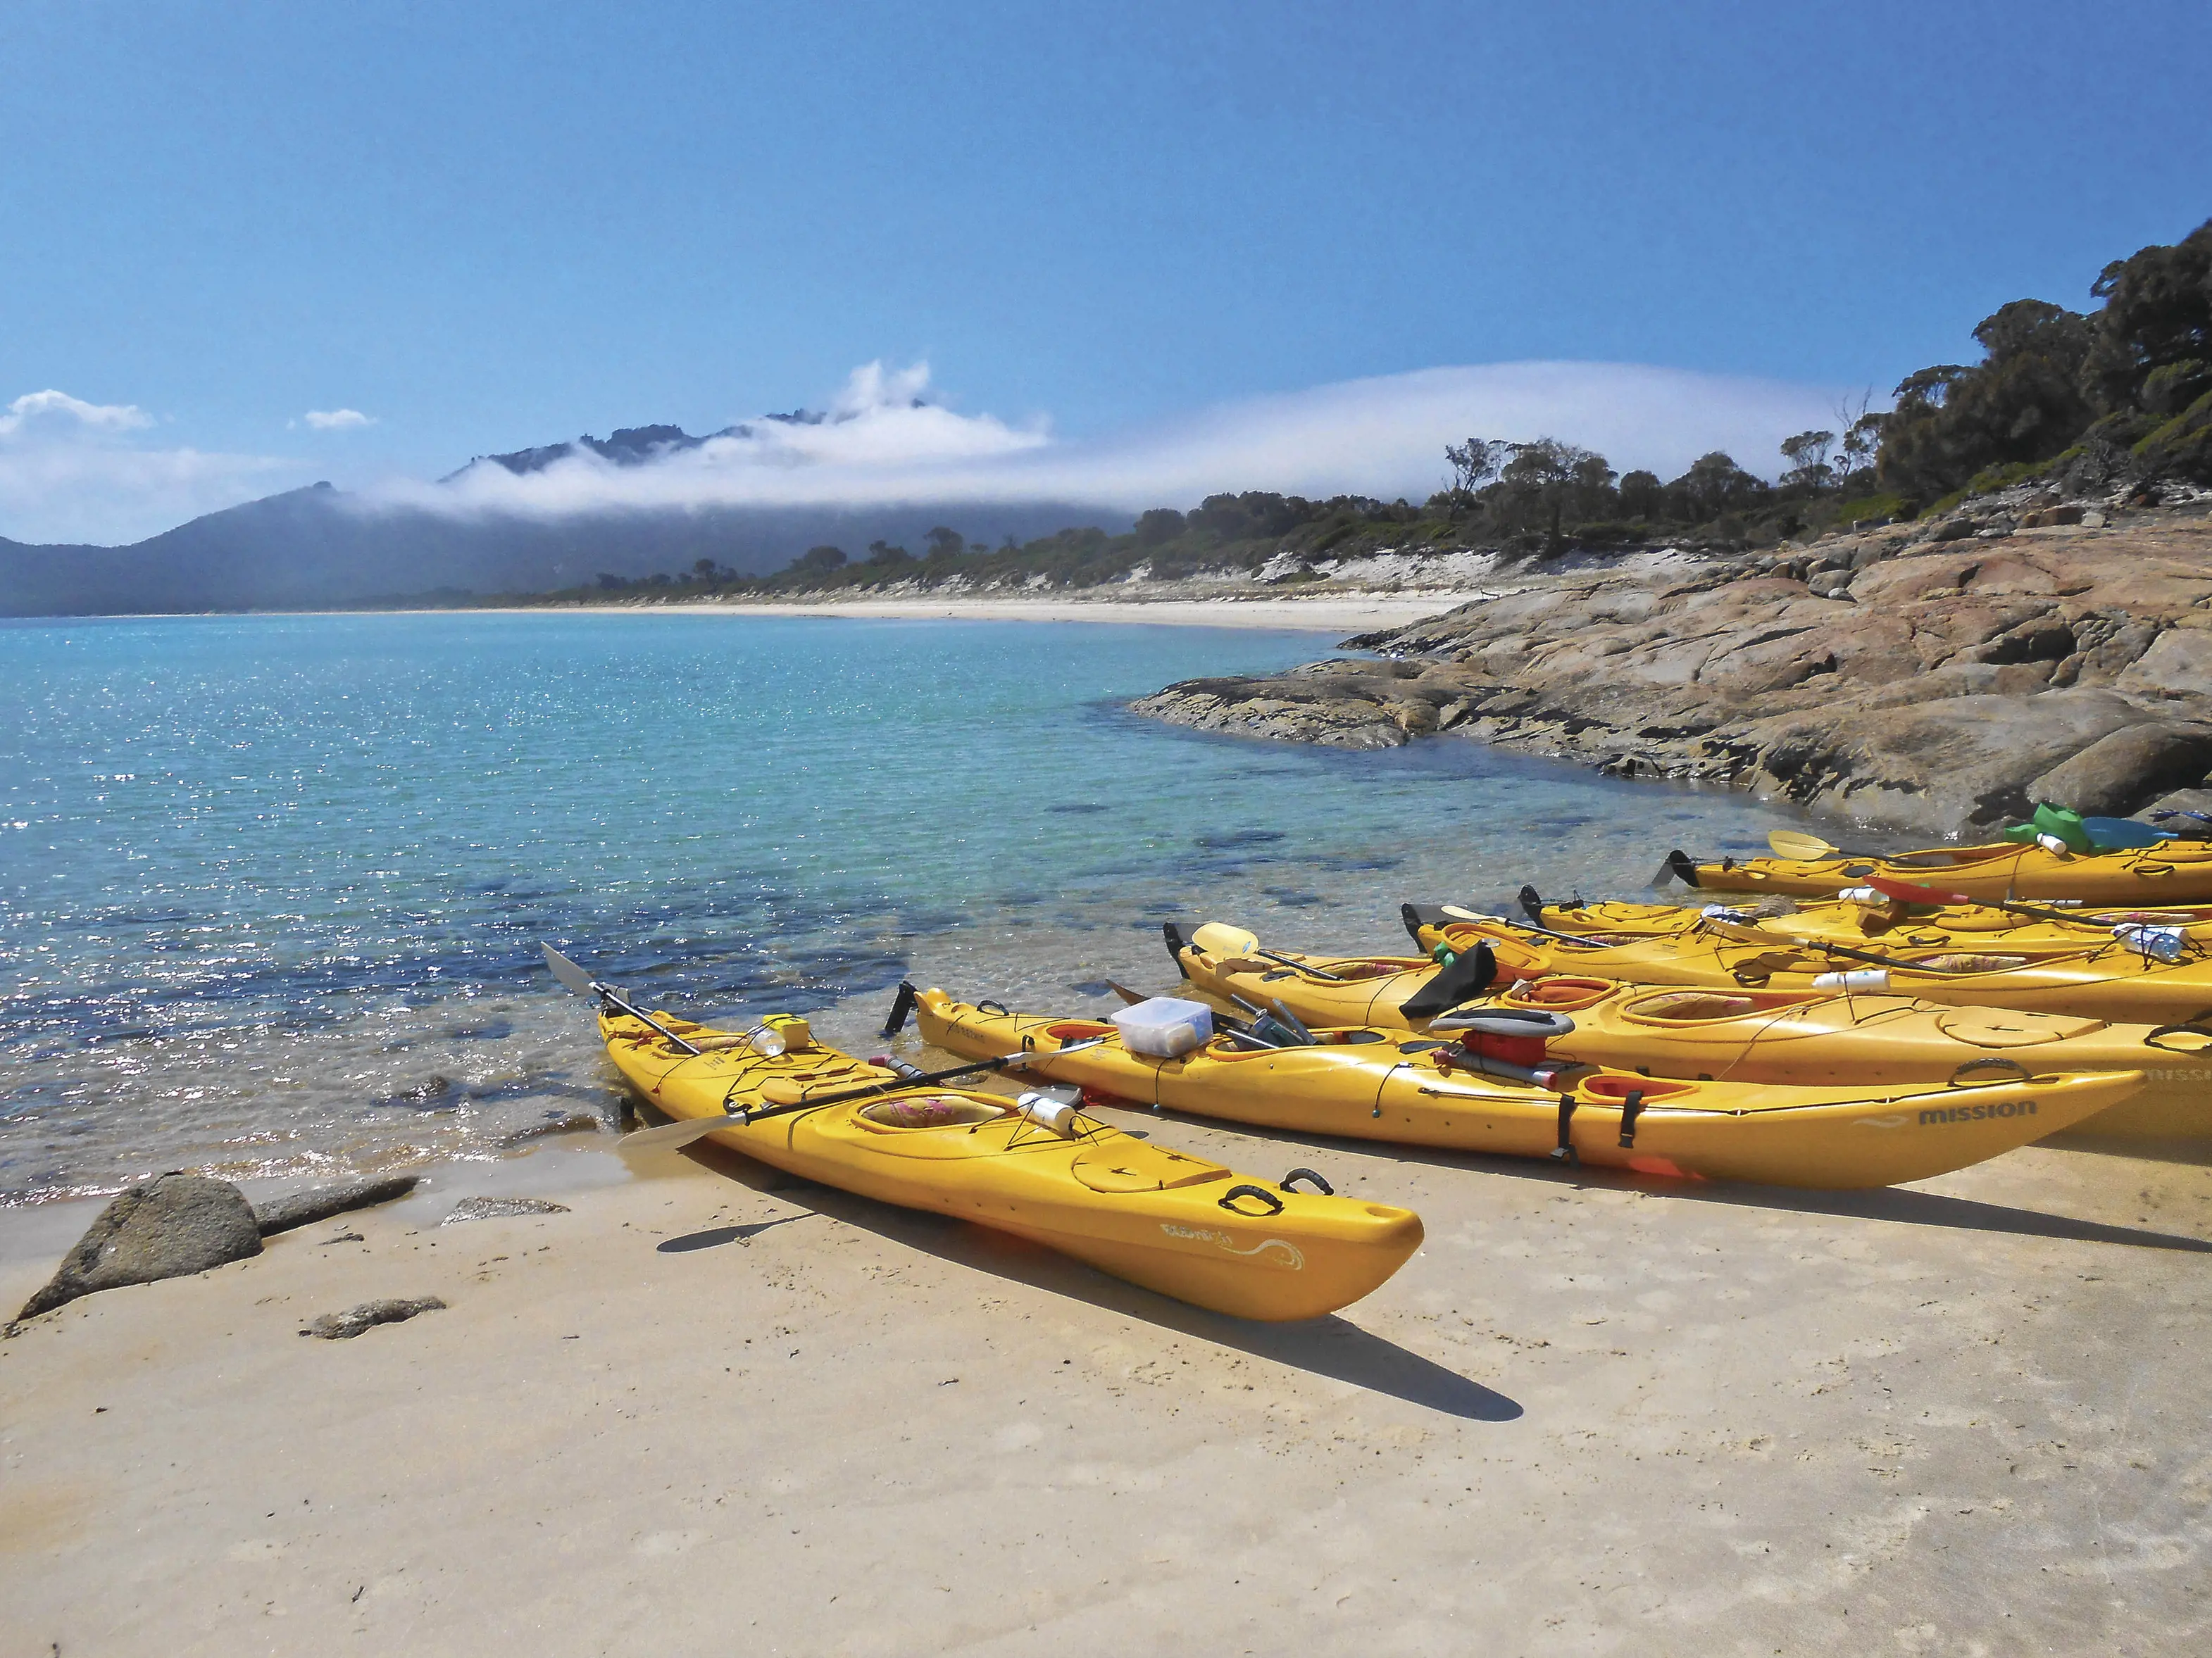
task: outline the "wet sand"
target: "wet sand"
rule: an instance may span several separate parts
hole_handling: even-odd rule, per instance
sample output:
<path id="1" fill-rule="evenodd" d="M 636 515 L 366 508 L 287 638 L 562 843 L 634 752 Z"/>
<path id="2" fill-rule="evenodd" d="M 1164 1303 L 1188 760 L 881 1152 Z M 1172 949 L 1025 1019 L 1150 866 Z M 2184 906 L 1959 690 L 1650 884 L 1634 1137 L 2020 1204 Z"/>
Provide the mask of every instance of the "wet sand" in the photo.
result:
<path id="1" fill-rule="evenodd" d="M 0 1649 L 9 1653 L 1115 1653 L 2188 1652 L 2212 1636 L 2204 1565 L 2212 1537 L 2211 1376 L 2212 1169 L 2034 1148 L 1921 1187 L 1850 1196 L 1634 1181 L 1537 1164 L 1352 1147 L 1117 1112 L 1115 1120 L 1268 1175 L 1304 1163 L 1352 1191 L 1418 1206 L 1429 1242 L 1390 1284 L 1335 1319 L 1258 1327 L 1196 1312 L 996 1234 L 827 1192 L 711 1151 L 635 1178 L 588 1142 L 494 1165 L 447 1165 L 406 1203 L 280 1236 L 255 1261 L 78 1302 L 0 1344 Z M 95 1209 L 78 1204 L 0 1214 L 0 1299 L 19 1305 Z M 307 1320 L 374 1297 L 428 1295 L 451 1307 L 343 1342 L 302 1339 Z M 556 1197 L 571 1213 L 438 1227 L 459 1196 L 484 1191 Z"/>

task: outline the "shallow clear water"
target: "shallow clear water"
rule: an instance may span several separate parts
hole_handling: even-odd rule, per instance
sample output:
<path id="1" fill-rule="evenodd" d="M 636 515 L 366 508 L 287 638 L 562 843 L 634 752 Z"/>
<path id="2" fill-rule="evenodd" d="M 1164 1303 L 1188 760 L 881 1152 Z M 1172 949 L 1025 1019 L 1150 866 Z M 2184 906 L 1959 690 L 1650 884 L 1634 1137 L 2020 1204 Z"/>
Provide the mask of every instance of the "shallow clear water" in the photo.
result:
<path id="1" fill-rule="evenodd" d="M 1668 847 L 1752 851 L 1779 817 L 1740 797 L 1628 784 L 1445 738 L 1374 754 L 1207 738 L 1127 715 L 1119 702 L 1183 677 L 1273 669 L 1327 652 L 1316 635 L 1105 625 L 591 614 L 155 619 L 0 625 L 0 1202 L 105 1189 L 147 1170 L 199 1166 L 240 1175 L 493 1153 L 554 1120 L 617 1109 L 584 1010 L 553 988 L 535 947 L 543 937 L 663 1005 L 695 1015 L 815 1011 L 826 1035 L 861 1047 L 902 975 L 1036 1006 L 1086 1006 L 1109 975 L 1151 986 L 1172 978 L 1157 931 L 1164 917 L 1233 918 L 1285 944 L 1401 950 L 1401 900 L 1501 902 L 1522 882 L 1592 894 L 1640 889 Z"/>

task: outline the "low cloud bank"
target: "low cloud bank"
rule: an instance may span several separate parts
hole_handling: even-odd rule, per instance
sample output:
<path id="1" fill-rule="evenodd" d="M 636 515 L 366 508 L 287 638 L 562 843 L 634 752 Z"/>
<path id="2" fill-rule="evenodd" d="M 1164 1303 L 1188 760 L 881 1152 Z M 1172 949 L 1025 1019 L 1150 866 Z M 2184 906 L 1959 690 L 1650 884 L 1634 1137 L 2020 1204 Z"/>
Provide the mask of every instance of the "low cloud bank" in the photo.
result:
<path id="1" fill-rule="evenodd" d="M 1533 362 L 1429 369 L 1231 402 L 1107 439 L 1060 440 L 1045 425 L 960 413 L 930 399 L 927 365 L 896 369 L 876 361 L 856 370 L 823 411 L 755 417 L 695 444 L 663 443 L 611 458 L 575 446 L 517 468 L 481 459 L 443 481 L 395 480 L 343 498 L 362 510 L 413 508 L 450 516 L 556 519 L 577 513 L 968 502 L 1086 502 L 1130 513 L 1154 506 L 1192 507 L 1212 492 L 1263 489 L 1319 497 L 1341 493 L 1421 500 L 1448 481 L 1443 447 L 1472 435 L 1518 440 L 1553 435 L 1603 452 L 1622 471 L 1638 466 L 1672 477 L 1706 451 L 1723 448 L 1749 470 L 1773 476 L 1781 439 L 1808 428 L 1834 425 L 1834 389 L 1626 364 Z M 52 389 L 17 398 L 0 413 L 0 535 L 30 542 L 137 540 L 198 515 L 307 481 L 307 461 L 161 446 L 148 440 L 153 418 L 133 405 L 96 405 Z M 373 417 L 343 408 L 304 416 L 319 431 L 359 429 Z"/>
<path id="2" fill-rule="evenodd" d="M 894 372 L 876 362 L 857 371 L 826 413 L 754 419 L 690 447 L 666 449 L 641 462 L 611 459 L 580 449 L 528 471 L 481 459 L 443 483 L 386 485 L 366 499 L 441 512 L 556 516 L 582 512 L 971 501 L 1080 500 L 1133 511 L 1159 505 L 1188 507 L 1217 490 L 1267 489 L 1316 496 L 1346 493 L 1420 500 L 1448 482 L 1443 446 L 1471 435 L 1520 440 L 1553 435 L 1601 451 L 1623 470 L 1641 466 L 1672 477 L 1705 452 L 1725 448 L 1748 469 L 1774 475 L 1779 440 L 1809 426 L 1832 424 L 1837 393 L 1824 388 L 1615 363 L 1532 362 L 1426 370 L 1226 404 L 1115 439 L 1065 441 L 1041 426 L 1012 427 L 989 415 L 966 416 L 927 401 L 927 365 Z"/>

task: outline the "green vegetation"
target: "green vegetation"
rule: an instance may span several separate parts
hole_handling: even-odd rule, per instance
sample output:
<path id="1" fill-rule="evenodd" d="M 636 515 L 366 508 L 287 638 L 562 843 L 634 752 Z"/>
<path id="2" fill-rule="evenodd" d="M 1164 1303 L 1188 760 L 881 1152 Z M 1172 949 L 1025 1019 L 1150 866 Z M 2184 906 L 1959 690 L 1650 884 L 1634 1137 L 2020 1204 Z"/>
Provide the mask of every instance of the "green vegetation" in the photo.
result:
<path id="1" fill-rule="evenodd" d="M 2089 291 L 2104 304 L 2092 314 L 2077 313 L 2044 301 L 2024 298 L 2002 307 L 1972 331 L 1984 354 L 1978 365 L 1936 365 L 1909 376 L 1897 389 L 1895 407 L 1882 422 L 1876 474 L 1881 485 L 1907 500 L 1936 501 L 1935 511 L 1964 496 L 2043 475 L 2085 489 L 2126 479 L 2169 477 L 2212 483 L 2212 221 L 2174 245 L 2149 246 L 2106 267 Z"/>
<path id="2" fill-rule="evenodd" d="M 836 546 L 815 546 L 773 575 L 743 577 L 703 558 L 684 576 L 599 577 L 598 586 L 549 598 L 693 598 L 854 591 L 906 586 L 1070 589 L 1137 578 L 1166 580 L 1211 573 L 1261 573 L 1284 585 L 1321 580 L 1316 564 L 1388 552 L 1422 555 L 1486 549 L 1528 557 L 1667 544 L 1723 547 L 1771 546 L 1787 538 L 1945 512 L 1964 499 L 2046 476 L 2078 491 L 2167 477 L 2212 484 L 2212 221 L 2173 246 L 2151 246 L 2106 266 L 2089 291 L 2104 304 L 2088 315 L 2033 298 L 2009 302 L 1973 329 L 1984 360 L 1922 368 L 1899 384 L 1891 412 L 1870 412 L 1870 396 L 1837 410 L 1834 428 L 1797 433 L 1779 446 L 1788 468 L 1772 485 L 1715 451 L 1669 482 L 1641 470 L 1618 476 L 1604 456 L 1549 437 L 1516 442 L 1473 437 L 1444 448 L 1453 483 L 1419 505 L 1346 495 L 1318 501 L 1263 492 L 1212 495 L 1189 513 L 1163 507 L 1143 513 L 1127 534 L 1073 526 L 1022 545 L 975 546 L 950 525 L 927 531 L 921 554 L 877 541 L 857 560 Z"/>

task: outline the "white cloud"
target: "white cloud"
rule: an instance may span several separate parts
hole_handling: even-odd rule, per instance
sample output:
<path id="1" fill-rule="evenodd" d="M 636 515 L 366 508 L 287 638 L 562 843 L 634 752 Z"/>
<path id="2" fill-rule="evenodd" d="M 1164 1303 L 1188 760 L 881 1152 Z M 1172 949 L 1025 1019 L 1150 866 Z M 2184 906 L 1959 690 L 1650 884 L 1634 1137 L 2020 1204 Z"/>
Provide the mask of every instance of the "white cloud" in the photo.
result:
<path id="1" fill-rule="evenodd" d="M 874 362 L 855 371 L 825 416 L 809 424 L 767 417 L 693 448 L 628 466 L 578 450 L 539 471 L 518 475 L 493 461 L 478 461 L 447 483 L 387 485 L 372 499 L 457 512 L 558 515 L 579 511 L 981 500 L 1063 500 L 1136 509 L 1158 505 L 1190 506 L 1216 490 L 1269 489 L 1319 496 L 1344 492 L 1419 500 L 1447 483 L 1443 446 L 1471 435 L 1518 440 L 1552 435 L 1600 450 L 1621 471 L 1640 466 L 1672 477 L 1704 452 L 1724 448 L 1750 470 L 1774 475 L 1779 440 L 1811 425 L 1832 424 L 1832 389 L 1626 364 L 1531 362 L 1424 370 L 1229 403 L 1106 440 L 1056 440 L 1042 425 L 1018 427 L 918 402 L 929 380 L 926 364 L 896 372 Z"/>
<path id="2" fill-rule="evenodd" d="M 114 544 L 142 539 L 195 517 L 302 481 L 297 463 L 264 457 L 208 452 L 188 447 L 142 448 L 127 435 L 152 425 L 153 418 L 132 405 L 95 405 L 52 390 L 16 398 L 0 416 L 0 536 L 23 542 Z"/>
<path id="3" fill-rule="evenodd" d="M 19 397 L 7 405 L 7 413 L 0 416 L 0 437 L 14 435 L 33 422 L 52 424 L 67 422 L 100 431 L 119 432 L 152 425 L 152 418 L 134 405 L 98 405 L 83 401 L 57 390 L 51 389 Z"/>
<path id="4" fill-rule="evenodd" d="M 303 417 L 310 428 L 316 430 L 336 430 L 363 428 L 375 423 L 374 418 L 349 407 L 331 410 L 307 410 Z"/>

